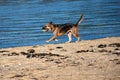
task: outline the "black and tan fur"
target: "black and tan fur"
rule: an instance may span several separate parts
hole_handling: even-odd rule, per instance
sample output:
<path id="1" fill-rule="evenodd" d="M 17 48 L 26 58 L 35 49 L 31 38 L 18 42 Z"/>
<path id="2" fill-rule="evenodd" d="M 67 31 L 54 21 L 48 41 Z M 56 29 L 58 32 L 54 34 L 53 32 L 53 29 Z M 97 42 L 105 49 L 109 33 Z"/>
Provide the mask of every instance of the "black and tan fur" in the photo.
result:
<path id="1" fill-rule="evenodd" d="M 68 38 L 70 39 L 66 42 L 71 42 L 72 41 L 72 37 L 71 39 L 72 35 L 77 38 L 77 42 L 80 41 L 80 38 L 78 34 L 78 26 L 82 21 L 84 18 L 84 14 L 82 14 L 80 18 L 77 22 L 76 24 L 69 23 L 63 24 L 54 24 L 51 22 L 45 25 L 42 29 L 44 32 L 50 31 L 49 30 L 53 32 L 53 37 L 52 37 L 48 40 L 45 42 L 50 42 L 52 40 L 56 40 L 57 36 L 61 36 L 65 34 L 66 33 L 68 33 Z"/>

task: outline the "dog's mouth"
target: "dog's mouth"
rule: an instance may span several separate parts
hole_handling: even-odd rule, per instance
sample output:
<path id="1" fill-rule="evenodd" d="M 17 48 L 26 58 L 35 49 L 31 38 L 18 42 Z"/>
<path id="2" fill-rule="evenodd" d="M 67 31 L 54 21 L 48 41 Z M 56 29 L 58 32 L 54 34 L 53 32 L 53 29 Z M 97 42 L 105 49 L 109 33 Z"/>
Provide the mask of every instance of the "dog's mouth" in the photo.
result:
<path id="1" fill-rule="evenodd" d="M 45 32 L 49 31 L 44 29 L 41 31 Z"/>
<path id="2" fill-rule="evenodd" d="M 49 29 L 43 27 L 42 30 L 43 32 L 47 32 Z"/>

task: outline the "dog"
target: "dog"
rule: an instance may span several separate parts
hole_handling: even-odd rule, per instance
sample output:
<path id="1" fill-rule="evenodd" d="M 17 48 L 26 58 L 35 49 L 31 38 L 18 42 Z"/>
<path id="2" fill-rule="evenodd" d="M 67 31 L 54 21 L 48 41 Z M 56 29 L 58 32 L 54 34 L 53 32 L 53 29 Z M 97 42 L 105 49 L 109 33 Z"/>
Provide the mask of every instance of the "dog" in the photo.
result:
<path id="1" fill-rule="evenodd" d="M 53 37 L 52 37 L 48 40 L 45 42 L 49 42 L 53 40 L 57 41 L 56 37 L 57 38 L 59 36 L 61 36 L 65 34 L 66 32 L 68 35 L 68 39 L 70 39 L 66 42 L 69 43 L 72 41 L 72 35 L 77 38 L 77 41 L 75 42 L 79 42 L 80 40 L 80 38 L 78 34 L 78 25 L 82 22 L 84 18 L 84 14 L 82 14 L 78 21 L 74 24 L 73 23 L 59 24 L 55 24 L 52 22 L 47 23 L 42 29 L 44 32 L 51 31 L 53 32 Z"/>

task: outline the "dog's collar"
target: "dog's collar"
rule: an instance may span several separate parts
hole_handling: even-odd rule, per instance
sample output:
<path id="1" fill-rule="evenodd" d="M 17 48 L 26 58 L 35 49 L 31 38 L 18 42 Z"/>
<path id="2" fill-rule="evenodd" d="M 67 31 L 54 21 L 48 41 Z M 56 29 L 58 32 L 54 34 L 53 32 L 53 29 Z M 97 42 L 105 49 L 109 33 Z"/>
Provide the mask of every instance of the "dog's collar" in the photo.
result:
<path id="1" fill-rule="evenodd" d="M 52 25 L 54 26 L 50 29 L 54 32 L 56 30 L 54 29 L 58 26 L 55 24 Z"/>

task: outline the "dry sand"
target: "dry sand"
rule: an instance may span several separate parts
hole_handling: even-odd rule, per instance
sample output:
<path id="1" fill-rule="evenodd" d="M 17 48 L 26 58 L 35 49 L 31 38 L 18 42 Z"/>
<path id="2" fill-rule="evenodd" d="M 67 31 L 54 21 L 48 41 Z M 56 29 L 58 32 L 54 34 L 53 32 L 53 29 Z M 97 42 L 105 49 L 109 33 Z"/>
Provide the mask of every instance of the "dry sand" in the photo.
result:
<path id="1" fill-rule="evenodd" d="M 40 46 L 32 46 L 20 47 L 12 48 L 0 49 L 0 80 L 120 80 L 120 37 L 111 37 L 113 38 L 108 38 L 93 40 L 87 40 L 76 43 L 70 43 L 42 45 Z"/>

